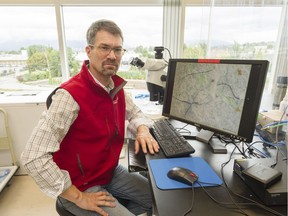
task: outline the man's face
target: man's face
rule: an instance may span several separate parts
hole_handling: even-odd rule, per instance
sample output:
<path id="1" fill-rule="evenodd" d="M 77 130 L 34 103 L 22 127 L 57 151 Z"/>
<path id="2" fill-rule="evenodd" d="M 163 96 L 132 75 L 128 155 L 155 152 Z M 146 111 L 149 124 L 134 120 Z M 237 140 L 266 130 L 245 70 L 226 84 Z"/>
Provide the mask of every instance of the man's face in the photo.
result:
<path id="1" fill-rule="evenodd" d="M 117 54 L 117 50 L 115 54 L 114 48 L 122 49 L 122 44 L 123 42 L 120 36 L 121 35 L 114 35 L 106 31 L 99 31 L 96 35 L 94 44 L 88 45 L 86 48 L 86 52 L 89 58 L 90 62 L 90 69 L 92 73 L 96 78 L 100 78 L 99 76 L 104 77 L 102 76 L 109 77 L 115 75 L 119 67 L 121 61 L 122 55 Z"/>

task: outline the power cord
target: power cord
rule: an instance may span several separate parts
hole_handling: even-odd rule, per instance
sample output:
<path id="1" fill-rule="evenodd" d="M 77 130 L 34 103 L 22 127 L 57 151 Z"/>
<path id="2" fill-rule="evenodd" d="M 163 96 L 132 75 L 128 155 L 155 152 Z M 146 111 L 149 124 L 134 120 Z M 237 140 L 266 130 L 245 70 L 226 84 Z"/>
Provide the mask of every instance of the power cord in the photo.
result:
<path id="1" fill-rule="evenodd" d="M 192 211 L 194 204 L 194 202 L 195 198 L 194 200 L 195 194 L 194 187 L 194 183 L 193 181 L 191 188 L 192 186 L 192 197 L 191 206 L 184 214 L 184 216 L 186 216 L 188 213 Z"/>
<path id="2" fill-rule="evenodd" d="M 248 216 L 248 215 L 235 201 L 232 196 L 230 192 L 230 190 L 225 180 L 224 173 L 224 167 L 231 161 L 233 153 L 234 153 L 236 149 L 236 144 L 234 148 L 232 151 L 228 160 L 229 161 L 227 161 L 222 164 L 221 165 L 221 174 L 225 188 L 226 188 L 229 196 L 231 200 L 234 204 L 243 214 Z M 239 148 L 238 149 L 239 151 Z"/>

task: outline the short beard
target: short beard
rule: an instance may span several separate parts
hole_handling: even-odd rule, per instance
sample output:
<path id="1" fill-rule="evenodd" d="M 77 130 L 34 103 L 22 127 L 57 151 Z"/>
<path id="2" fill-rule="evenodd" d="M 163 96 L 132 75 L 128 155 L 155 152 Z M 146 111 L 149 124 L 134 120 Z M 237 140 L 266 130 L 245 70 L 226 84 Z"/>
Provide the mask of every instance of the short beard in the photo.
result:
<path id="1" fill-rule="evenodd" d="M 102 71 L 103 75 L 110 76 L 112 76 L 116 74 L 118 70 L 119 66 L 115 61 L 106 61 L 104 62 L 103 63 L 103 69 Z M 114 69 L 104 69 L 105 62 L 106 63 L 111 64 L 115 66 L 116 67 L 115 71 Z"/>
<path id="2" fill-rule="evenodd" d="M 117 72 L 117 70 L 115 70 L 103 69 L 102 72 L 103 75 L 108 76 L 112 76 L 116 74 Z"/>

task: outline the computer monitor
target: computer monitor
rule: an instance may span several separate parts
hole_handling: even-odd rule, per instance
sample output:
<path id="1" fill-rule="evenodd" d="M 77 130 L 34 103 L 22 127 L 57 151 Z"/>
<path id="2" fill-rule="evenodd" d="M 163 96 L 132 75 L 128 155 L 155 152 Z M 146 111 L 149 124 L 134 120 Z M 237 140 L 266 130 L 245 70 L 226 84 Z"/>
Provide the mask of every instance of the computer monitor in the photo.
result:
<path id="1" fill-rule="evenodd" d="M 265 60 L 248 60 L 216 59 L 170 59 L 168 66 L 167 76 L 162 115 L 174 119 L 190 124 L 202 129 L 197 136 L 207 143 L 214 133 L 225 135 L 231 138 L 247 142 L 252 142 L 255 128 L 269 62 Z M 202 132 L 212 132 L 206 137 L 207 133 Z"/>

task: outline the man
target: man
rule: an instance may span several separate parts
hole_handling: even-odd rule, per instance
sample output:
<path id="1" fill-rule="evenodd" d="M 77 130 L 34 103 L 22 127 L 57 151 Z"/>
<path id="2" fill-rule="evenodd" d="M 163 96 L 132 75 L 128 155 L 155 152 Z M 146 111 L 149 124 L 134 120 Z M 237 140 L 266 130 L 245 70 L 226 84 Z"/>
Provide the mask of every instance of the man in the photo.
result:
<path id="1" fill-rule="evenodd" d="M 52 101 L 48 110 L 44 112 L 38 124 L 34 130 L 21 157 L 22 163 L 29 173 L 44 192 L 49 195 L 59 199 L 66 209 L 75 215 L 105 215 L 116 216 L 138 215 L 146 212 L 151 215 L 152 200 L 147 179 L 136 173 L 129 173 L 127 169 L 118 164 L 121 150 L 123 145 L 125 129 L 125 119 L 129 121 L 128 129 L 137 134 L 135 144 L 135 153 L 137 154 L 141 147 L 144 153 L 148 152 L 152 154 L 159 151 L 158 143 L 154 140 L 149 131 L 151 123 L 124 92 L 125 81 L 116 74 L 124 51 L 123 46 L 123 38 L 121 30 L 114 22 L 106 20 L 100 20 L 93 23 L 87 31 L 87 41 L 86 52 L 89 60 L 85 61 L 80 72 L 62 85 L 52 97 Z M 118 198 L 130 201 L 125 207 L 118 202 Z"/>

